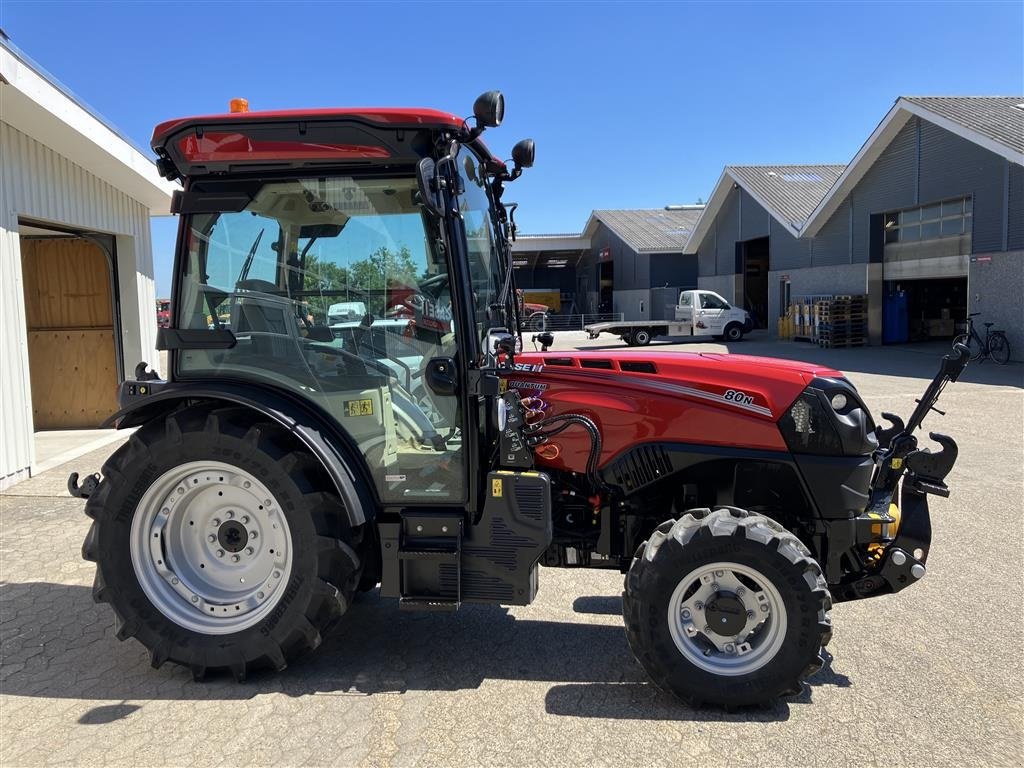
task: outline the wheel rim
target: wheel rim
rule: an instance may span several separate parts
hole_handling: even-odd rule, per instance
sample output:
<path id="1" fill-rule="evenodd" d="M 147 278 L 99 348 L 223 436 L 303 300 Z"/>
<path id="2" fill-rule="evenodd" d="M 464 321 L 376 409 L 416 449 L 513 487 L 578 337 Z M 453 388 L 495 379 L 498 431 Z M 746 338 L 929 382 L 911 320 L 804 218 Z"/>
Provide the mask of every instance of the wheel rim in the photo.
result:
<path id="1" fill-rule="evenodd" d="M 757 570 L 737 563 L 717 562 L 694 569 L 679 582 L 669 602 L 667 620 L 673 641 L 685 658 L 699 668 L 717 675 L 734 676 L 748 674 L 764 666 L 777 654 L 785 639 L 787 620 L 786 610 L 780 593 L 771 581 Z"/>
<path id="2" fill-rule="evenodd" d="M 733 327 L 728 330 L 728 338 L 733 341 L 735 341 L 739 339 L 741 335 L 739 329 L 735 327 Z"/>
<path id="3" fill-rule="evenodd" d="M 649 338 L 649 334 L 645 331 L 638 331 L 635 337 L 637 344 L 642 345 L 648 344 Z"/>
<path id="4" fill-rule="evenodd" d="M 130 535 L 131 558 L 135 573 L 146 596 L 163 615 L 186 629 L 205 634 L 229 634 L 251 627 L 265 617 L 281 599 L 291 572 L 293 557 L 290 530 L 274 496 L 253 475 L 230 464 L 211 461 L 188 462 L 164 473 L 149 487 L 136 508 Z"/>

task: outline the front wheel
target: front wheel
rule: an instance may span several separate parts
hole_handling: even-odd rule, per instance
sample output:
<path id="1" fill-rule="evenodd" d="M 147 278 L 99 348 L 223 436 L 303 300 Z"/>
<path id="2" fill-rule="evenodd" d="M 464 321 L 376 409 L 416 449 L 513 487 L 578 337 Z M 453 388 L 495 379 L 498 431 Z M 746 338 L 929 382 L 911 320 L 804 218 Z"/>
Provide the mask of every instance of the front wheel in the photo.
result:
<path id="1" fill-rule="evenodd" d="M 744 335 L 743 327 L 738 323 L 732 323 L 727 326 L 725 330 L 725 340 L 732 342 L 738 342 L 742 340 Z"/>
<path id="2" fill-rule="evenodd" d="M 798 693 L 804 680 L 822 667 L 821 648 L 831 640 L 831 597 L 821 569 L 798 538 L 767 517 L 732 508 L 698 510 L 662 524 L 638 550 L 625 581 L 623 610 L 629 644 L 642 666 L 660 688 L 694 706 L 707 703 L 729 707 L 767 703 L 780 696 Z"/>
<path id="3" fill-rule="evenodd" d="M 996 331 L 989 336 L 987 349 L 989 357 L 995 362 L 1000 365 L 1006 364 L 1010 358 L 1010 347 L 1007 339 L 1005 335 L 1002 331 Z"/>
<path id="4" fill-rule="evenodd" d="M 296 449 L 283 428 L 257 419 L 245 409 L 195 406 L 144 426 L 105 463 L 99 489 L 89 497 L 85 512 L 94 519 L 82 549 L 83 558 L 97 563 L 92 597 L 113 607 L 117 639 L 137 638 L 150 652 L 154 668 L 169 660 L 190 668 L 197 679 L 209 670 L 228 669 L 240 680 L 256 666 L 282 670 L 291 659 L 320 645 L 322 633 L 347 610 L 361 575 L 358 534 L 347 526 L 348 512 L 318 463 L 306 451 Z"/>
<path id="5" fill-rule="evenodd" d="M 969 351 L 969 359 L 972 363 L 978 361 L 982 356 L 982 350 L 980 345 L 974 342 L 974 338 L 968 334 L 961 334 L 954 339 L 954 344 L 961 344 L 967 347 Z"/>

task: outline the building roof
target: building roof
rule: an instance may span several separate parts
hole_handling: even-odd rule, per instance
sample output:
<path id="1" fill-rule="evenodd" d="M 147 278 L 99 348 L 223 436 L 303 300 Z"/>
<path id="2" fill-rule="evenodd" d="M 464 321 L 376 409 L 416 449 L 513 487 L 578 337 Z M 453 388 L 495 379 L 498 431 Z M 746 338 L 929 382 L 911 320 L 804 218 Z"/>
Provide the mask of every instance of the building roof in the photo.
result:
<path id="1" fill-rule="evenodd" d="M 976 97 L 902 97 L 898 99 L 828 192 L 817 205 L 801 229 L 800 234 L 813 236 L 817 234 L 849 193 L 878 159 L 894 138 L 912 117 L 916 116 L 978 145 L 1019 165 L 1024 165 L 1024 106 L 1024 96 L 1002 97 L 975 96 Z"/>
<path id="2" fill-rule="evenodd" d="M 1001 144 L 1018 153 L 1024 153 L 1024 96 L 998 97 L 981 97 L 915 96 L 900 99 L 908 104 L 915 105 L 937 117 L 943 118 Z"/>
<path id="3" fill-rule="evenodd" d="M 160 178 L 151 159 L 45 70 L 15 46 L 6 36 L 0 35 L 0 102 L 3 106 L 0 118 L 16 130 L 35 139 L 148 208 L 155 215 L 169 215 L 171 193 L 179 186 Z"/>
<path id="4" fill-rule="evenodd" d="M 791 234 L 798 237 L 801 228 L 815 207 L 843 172 L 845 166 L 837 164 L 812 164 L 808 165 L 767 165 L 725 166 L 708 203 L 687 242 L 687 252 L 693 252 L 706 235 L 735 184 L 741 187 Z"/>
<path id="5" fill-rule="evenodd" d="M 669 206 L 659 209 L 611 210 L 594 210 L 584 228 L 583 235 L 589 238 L 593 235 L 599 222 L 605 225 L 636 252 L 682 252 L 687 241 L 703 210 L 703 206 Z"/>

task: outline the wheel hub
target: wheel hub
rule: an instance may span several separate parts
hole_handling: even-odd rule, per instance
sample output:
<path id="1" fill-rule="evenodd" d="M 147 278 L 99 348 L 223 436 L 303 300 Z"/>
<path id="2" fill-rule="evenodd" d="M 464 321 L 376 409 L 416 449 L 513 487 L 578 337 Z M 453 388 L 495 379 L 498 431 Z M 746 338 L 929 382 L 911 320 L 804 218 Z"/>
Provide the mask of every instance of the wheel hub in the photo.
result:
<path id="1" fill-rule="evenodd" d="M 249 539 L 249 534 L 244 525 L 232 519 L 221 524 L 218 530 L 217 537 L 221 547 L 228 552 L 235 553 L 239 552 L 245 548 Z"/>
<path id="2" fill-rule="evenodd" d="M 710 631 L 722 636 L 735 637 L 745 628 L 747 622 L 747 609 L 737 597 L 731 594 L 721 594 L 710 601 L 705 608 L 706 623 Z"/>

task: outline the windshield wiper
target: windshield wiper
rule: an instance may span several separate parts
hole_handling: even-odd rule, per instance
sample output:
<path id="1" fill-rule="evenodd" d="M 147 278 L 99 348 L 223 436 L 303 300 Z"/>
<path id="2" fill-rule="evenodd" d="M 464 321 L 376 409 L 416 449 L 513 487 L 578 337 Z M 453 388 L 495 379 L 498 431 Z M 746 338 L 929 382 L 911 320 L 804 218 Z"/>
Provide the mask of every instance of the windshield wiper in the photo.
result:
<path id="1" fill-rule="evenodd" d="M 261 229 L 250 248 L 236 284 L 242 282 L 247 278 L 257 250 L 266 228 Z"/>

